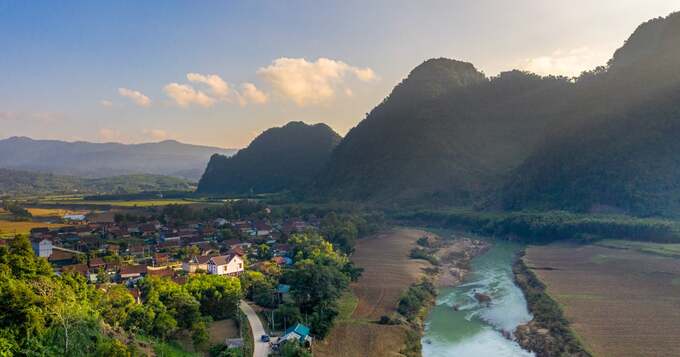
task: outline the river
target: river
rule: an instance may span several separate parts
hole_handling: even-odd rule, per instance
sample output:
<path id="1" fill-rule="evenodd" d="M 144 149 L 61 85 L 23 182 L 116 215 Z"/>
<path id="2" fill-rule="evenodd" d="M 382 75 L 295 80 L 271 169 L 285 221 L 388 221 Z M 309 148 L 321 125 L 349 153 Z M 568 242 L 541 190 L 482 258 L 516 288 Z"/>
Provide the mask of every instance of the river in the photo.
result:
<path id="1" fill-rule="evenodd" d="M 515 255 L 522 247 L 518 244 L 502 241 L 495 241 L 487 253 L 473 259 L 470 272 L 463 283 L 457 287 L 440 289 L 436 303 L 426 321 L 424 335 L 422 339 L 423 357 L 515 357 L 534 356 L 533 354 L 522 349 L 516 342 L 506 339 L 499 330 L 512 331 L 520 324 L 527 322 L 532 318 L 526 306 L 526 301 L 521 290 L 513 283 L 512 264 Z M 493 298 L 490 307 L 480 306 L 473 297 L 475 291 L 487 294 Z M 459 312 L 452 309 L 453 305 L 459 305 Z"/>

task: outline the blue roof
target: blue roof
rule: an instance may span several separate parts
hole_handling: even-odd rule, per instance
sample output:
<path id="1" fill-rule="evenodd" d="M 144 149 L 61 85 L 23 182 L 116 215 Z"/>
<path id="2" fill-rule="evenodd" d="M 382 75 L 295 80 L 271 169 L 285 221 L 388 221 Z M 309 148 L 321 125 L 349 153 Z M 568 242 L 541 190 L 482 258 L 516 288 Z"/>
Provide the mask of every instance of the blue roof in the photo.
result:
<path id="1" fill-rule="evenodd" d="M 279 284 L 277 287 L 277 292 L 280 293 L 289 293 L 290 289 L 290 285 L 283 284 Z"/>
<path id="2" fill-rule="evenodd" d="M 288 333 L 294 332 L 304 338 L 309 335 L 310 329 L 306 326 L 298 323 L 294 326 L 291 327 L 287 330 L 286 330 L 285 334 L 290 334 Z"/>

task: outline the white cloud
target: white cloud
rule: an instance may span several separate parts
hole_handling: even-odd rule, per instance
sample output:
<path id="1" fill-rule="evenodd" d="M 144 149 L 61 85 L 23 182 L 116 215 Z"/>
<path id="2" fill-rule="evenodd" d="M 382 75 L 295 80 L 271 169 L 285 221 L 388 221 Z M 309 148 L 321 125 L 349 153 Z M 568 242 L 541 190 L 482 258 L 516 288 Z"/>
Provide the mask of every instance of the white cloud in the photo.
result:
<path id="1" fill-rule="evenodd" d="M 606 52 L 593 50 L 588 47 L 581 47 L 569 50 L 556 50 L 550 55 L 542 56 L 526 59 L 520 68 L 542 75 L 561 75 L 571 77 L 580 75 L 584 71 L 593 69 L 606 63 L 608 56 Z"/>
<path id="2" fill-rule="evenodd" d="M 241 85 L 241 92 L 239 96 L 239 102 L 241 106 L 243 106 L 249 103 L 259 104 L 263 104 L 267 102 L 268 98 L 267 94 L 260 90 L 252 83 L 246 82 Z"/>
<path id="3" fill-rule="evenodd" d="M 229 86 L 220 76 L 213 74 L 207 75 L 196 73 L 188 73 L 186 77 L 191 82 L 202 83 L 206 85 L 210 88 L 211 92 L 215 97 L 222 98 L 226 98 L 230 94 L 230 90 Z"/>
<path id="4" fill-rule="evenodd" d="M 169 138 L 170 136 L 167 131 L 166 131 L 162 129 L 144 129 L 142 132 L 144 135 L 154 140 L 159 141 L 165 140 Z"/>
<path id="5" fill-rule="evenodd" d="M 99 101 L 99 103 L 101 106 L 108 107 L 110 107 L 114 104 L 111 101 L 107 100 L 103 100 Z"/>
<path id="6" fill-rule="evenodd" d="M 98 133 L 99 138 L 104 141 L 110 142 L 115 141 L 120 141 L 124 137 L 123 136 L 120 131 L 115 129 L 109 128 L 101 128 Z"/>
<path id="7" fill-rule="evenodd" d="M 369 81 L 376 78 L 375 73 L 369 68 L 360 68 L 349 65 L 343 62 L 325 58 L 319 58 L 314 62 L 310 62 L 303 58 L 280 58 L 275 60 L 269 66 L 258 69 L 258 74 L 264 78 L 273 88 L 277 93 L 291 100 L 299 106 L 322 103 L 333 98 L 337 87 L 345 81 L 347 74 L 351 74 L 361 81 Z"/>
<path id="8" fill-rule="evenodd" d="M 151 105 L 151 101 L 149 97 L 138 91 L 133 90 L 125 88 L 118 88 L 118 91 L 121 96 L 126 97 L 132 100 L 136 104 L 143 107 L 147 107 Z"/>
<path id="9" fill-rule="evenodd" d="M 170 83 L 164 87 L 165 93 L 175 101 L 180 107 L 188 107 L 189 105 L 194 104 L 205 107 L 210 107 L 215 104 L 216 100 L 203 92 L 195 89 L 189 85 L 174 83 Z"/>

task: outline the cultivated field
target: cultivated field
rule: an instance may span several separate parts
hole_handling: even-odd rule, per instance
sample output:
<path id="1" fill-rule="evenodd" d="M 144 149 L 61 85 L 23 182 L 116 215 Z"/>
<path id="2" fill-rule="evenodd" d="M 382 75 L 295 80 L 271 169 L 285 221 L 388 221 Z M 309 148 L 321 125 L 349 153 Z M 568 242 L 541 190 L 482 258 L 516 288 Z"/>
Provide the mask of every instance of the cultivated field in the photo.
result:
<path id="1" fill-rule="evenodd" d="M 31 229 L 38 227 L 42 227 L 57 228 L 65 225 L 59 224 L 47 224 L 42 222 L 22 221 L 15 222 L 17 221 L 0 220 L 0 238 L 6 238 L 13 237 L 18 234 L 23 234 L 21 235 L 29 234 Z"/>
<path id="2" fill-rule="evenodd" d="M 527 248 L 526 262 L 547 286 L 548 293 L 562 306 L 571 326 L 587 348 L 596 356 L 680 356 L 680 259 L 642 252 L 638 249 L 613 248 L 594 245 L 580 246 L 560 244 Z"/>
<path id="3" fill-rule="evenodd" d="M 383 315 L 389 315 L 396 311 L 396 307 L 401 294 L 413 283 L 418 281 L 423 274 L 422 268 L 430 266 L 426 261 L 409 259 L 409 252 L 415 245 L 415 240 L 429 233 L 414 229 L 399 229 L 358 241 L 352 260 L 365 270 L 357 283 L 352 285 L 353 296 L 346 296 L 341 299 L 341 314 L 330 335 L 323 341 L 314 345 L 314 356 L 396 356 L 404 347 L 408 331 L 406 327 L 394 325 L 380 325 L 375 322 Z"/>
<path id="4" fill-rule="evenodd" d="M 173 204 L 194 204 L 199 202 L 180 199 L 162 199 L 140 200 L 104 200 L 100 201 L 96 200 L 70 200 L 51 200 L 41 201 L 41 204 L 48 205 L 53 205 L 57 206 L 62 205 L 72 205 L 95 206 L 131 207 L 144 207 L 163 206 Z"/>
<path id="5" fill-rule="evenodd" d="M 85 215 L 90 211 L 80 210 L 73 210 L 57 208 L 27 208 L 33 217 L 45 218 L 43 217 L 63 217 L 64 215 L 71 214 L 75 215 L 80 214 Z"/>

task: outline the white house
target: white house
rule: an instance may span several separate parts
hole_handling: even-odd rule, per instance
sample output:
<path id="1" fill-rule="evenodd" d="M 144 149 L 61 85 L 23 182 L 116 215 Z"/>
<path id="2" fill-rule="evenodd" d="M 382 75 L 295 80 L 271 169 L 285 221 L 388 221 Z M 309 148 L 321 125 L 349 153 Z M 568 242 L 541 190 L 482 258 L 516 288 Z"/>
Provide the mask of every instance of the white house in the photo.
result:
<path id="1" fill-rule="evenodd" d="M 33 240 L 32 245 L 34 252 L 38 257 L 42 257 L 47 258 L 52 255 L 53 245 L 51 240 L 47 239 L 40 239 L 38 240 Z"/>
<path id="2" fill-rule="evenodd" d="M 242 258 L 236 254 L 228 254 L 230 255 L 215 256 L 210 258 L 207 268 L 209 274 L 220 275 L 239 275 L 244 269 L 244 262 Z"/>

